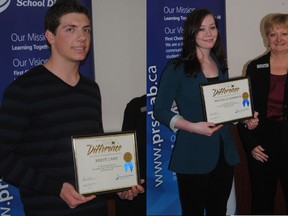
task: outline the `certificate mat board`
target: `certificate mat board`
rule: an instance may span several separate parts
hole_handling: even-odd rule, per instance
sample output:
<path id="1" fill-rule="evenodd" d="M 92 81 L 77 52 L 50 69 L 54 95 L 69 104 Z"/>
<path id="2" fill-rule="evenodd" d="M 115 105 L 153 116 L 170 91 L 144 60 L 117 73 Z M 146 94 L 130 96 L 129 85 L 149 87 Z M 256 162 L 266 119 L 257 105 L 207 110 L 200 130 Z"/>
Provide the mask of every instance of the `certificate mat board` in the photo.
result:
<path id="1" fill-rule="evenodd" d="M 206 84 L 201 84 L 201 90 L 203 102 L 204 110 L 205 117 L 208 122 L 212 122 L 216 124 L 220 124 L 229 122 L 233 122 L 246 119 L 253 117 L 253 103 L 251 93 L 250 81 L 248 77 L 243 77 L 239 78 L 236 78 L 223 81 L 213 82 Z"/>
<path id="2" fill-rule="evenodd" d="M 76 186 L 76 190 L 83 195 L 94 194 L 100 194 L 107 193 L 129 189 L 133 186 L 139 185 L 140 183 L 137 148 L 136 137 L 136 132 L 116 132 L 114 133 L 107 133 L 98 135 L 84 136 L 73 136 L 72 138 Z"/>

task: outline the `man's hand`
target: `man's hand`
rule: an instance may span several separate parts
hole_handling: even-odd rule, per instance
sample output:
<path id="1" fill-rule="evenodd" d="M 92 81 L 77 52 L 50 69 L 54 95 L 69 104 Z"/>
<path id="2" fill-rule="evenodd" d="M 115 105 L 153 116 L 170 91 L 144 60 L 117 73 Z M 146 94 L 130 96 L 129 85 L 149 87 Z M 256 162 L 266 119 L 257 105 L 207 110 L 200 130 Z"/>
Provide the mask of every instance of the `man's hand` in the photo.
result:
<path id="1" fill-rule="evenodd" d="M 126 191 L 120 192 L 117 193 L 120 198 L 122 199 L 133 200 L 139 193 L 143 193 L 145 192 L 144 188 L 140 185 L 136 185 L 138 186 L 133 186 L 132 189 Z M 141 179 L 141 184 L 142 184 L 146 181 L 143 179 Z"/>
<path id="2" fill-rule="evenodd" d="M 79 205 L 87 202 L 97 197 L 94 195 L 88 196 L 86 197 L 78 193 L 73 186 L 73 185 L 70 184 L 65 182 L 64 184 L 63 182 L 62 188 L 60 194 L 61 199 L 72 209 L 77 207 Z"/>

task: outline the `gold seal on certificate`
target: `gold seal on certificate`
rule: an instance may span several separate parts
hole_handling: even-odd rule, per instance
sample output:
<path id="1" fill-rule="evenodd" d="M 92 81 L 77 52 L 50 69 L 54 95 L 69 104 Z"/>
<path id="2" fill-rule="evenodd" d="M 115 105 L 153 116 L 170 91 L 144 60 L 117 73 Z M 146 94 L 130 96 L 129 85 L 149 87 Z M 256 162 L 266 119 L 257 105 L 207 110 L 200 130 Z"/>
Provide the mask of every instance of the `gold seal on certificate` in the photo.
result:
<path id="1" fill-rule="evenodd" d="M 140 184 L 137 148 L 136 137 L 136 133 L 131 131 L 132 132 L 118 132 L 87 136 L 73 136 L 72 138 L 76 186 L 76 190 L 82 195 L 106 193 L 125 190 Z"/>
<path id="2" fill-rule="evenodd" d="M 247 119 L 253 117 L 253 103 L 251 93 L 250 81 L 248 77 L 240 77 L 242 78 L 237 78 L 205 84 L 201 85 L 201 90 L 202 96 L 205 115 L 207 121 L 219 124 Z"/>

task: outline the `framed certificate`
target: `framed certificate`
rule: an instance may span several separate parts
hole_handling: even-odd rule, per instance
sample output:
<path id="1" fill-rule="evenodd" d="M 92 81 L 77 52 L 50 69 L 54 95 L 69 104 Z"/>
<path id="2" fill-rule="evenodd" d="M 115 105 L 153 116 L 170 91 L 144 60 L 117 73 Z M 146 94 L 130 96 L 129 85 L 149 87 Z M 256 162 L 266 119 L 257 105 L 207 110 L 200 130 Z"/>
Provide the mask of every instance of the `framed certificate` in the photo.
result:
<path id="1" fill-rule="evenodd" d="M 87 136 L 72 136 L 74 162 L 76 185 L 76 190 L 81 194 L 85 195 L 107 193 L 125 190 L 140 184 L 140 179 L 137 148 L 136 137 L 136 133 L 132 131 L 130 132 L 118 132 Z"/>
<path id="2" fill-rule="evenodd" d="M 205 84 L 201 85 L 201 91 L 203 102 L 205 115 L 207 122 L 212 122 L 216 124 L 220 124 L 229 122 L 233 122 L 250 118 L 252 118 L 254 112 L 253 107 L 253 103 L 251 93 L 250 81 L 248 77 L 240 77 L 242 78 L 237 78 Z"/>

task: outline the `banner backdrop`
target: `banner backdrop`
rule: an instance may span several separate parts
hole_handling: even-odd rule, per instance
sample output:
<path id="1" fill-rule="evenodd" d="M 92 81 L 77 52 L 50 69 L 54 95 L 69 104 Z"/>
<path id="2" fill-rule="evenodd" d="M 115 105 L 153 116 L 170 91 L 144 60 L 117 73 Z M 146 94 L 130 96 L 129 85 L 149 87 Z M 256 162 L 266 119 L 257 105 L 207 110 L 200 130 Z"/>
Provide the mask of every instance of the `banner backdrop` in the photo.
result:
<path id="1" fill-rule="evenodd" d="M 204 7 L 213 11 L 219 22 L 221 36 L 226 50 L 225 19 L 225 1 L 221 0 L 184 0 L 180 1 L 170 0 L 161 1 L 147 0 L 147 102 L 147 169 L 147 215 L 181 215 L 180 203 L 179 203 L 176 174 L 168 170 L 169 160 L 176 136 L 176 134 L 172 133 L 168 128 L 160 124 L 153 116 L 153 108 L 161 73 L 169 59 L 177 57 L 181 53 L 182 41 L 183 25 L 187 15 L 196 8 L 200 7 Z"/>
<path id="2" fill-rule="evenodd" d="M 44 32 L 44 17 L 46 10 L 54 4 L 55 0 L 0 0 L 0 24 L 1 28 L 0 41 L 0 100 L 2 104 L 2 97 L 4 89 L 16 78 L 35 66 L 42 64 L 48 59 L 50 51 L 46 43 Z M 0 179 L 0 216 L 20 216 L 24 215 L 21 201 L 19 197 L 18 189 L 11 185 Z M 93 50 L 91 45 L 90 52 L 85 62 L 80 69 L 82 73 L 94 80 Z M 91 9 L 91 0 L 81 0 L 87 7 Z"/>

